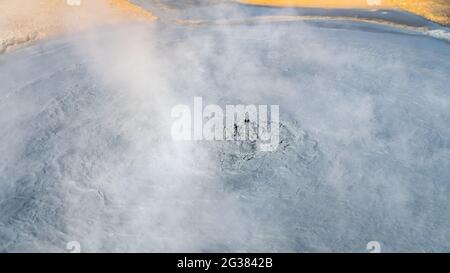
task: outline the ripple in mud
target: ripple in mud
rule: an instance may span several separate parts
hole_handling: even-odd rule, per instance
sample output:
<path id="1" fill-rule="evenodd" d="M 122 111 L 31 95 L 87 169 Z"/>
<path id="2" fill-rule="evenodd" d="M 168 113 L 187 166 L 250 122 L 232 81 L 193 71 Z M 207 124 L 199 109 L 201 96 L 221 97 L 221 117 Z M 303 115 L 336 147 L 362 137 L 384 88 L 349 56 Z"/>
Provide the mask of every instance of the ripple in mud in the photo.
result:
<path id="1" fill-rule="evenodd" d="M 308 170 L 313 169 L 322 156 L 318 142 L 306 131 L 302 129 L 295 121 L 280 123 L 280 137 L 278 149 L 272 152 L 258 151 L 258 141 L 231 141 L 225 142 L 217 148 L 219 150 L 217 159 L 224 179 L 226 187 L 235 190 L 260 190 L 266 188 L 280 187 L 279 181 L 288 180 L 293 177 L 302 177 Z"/>

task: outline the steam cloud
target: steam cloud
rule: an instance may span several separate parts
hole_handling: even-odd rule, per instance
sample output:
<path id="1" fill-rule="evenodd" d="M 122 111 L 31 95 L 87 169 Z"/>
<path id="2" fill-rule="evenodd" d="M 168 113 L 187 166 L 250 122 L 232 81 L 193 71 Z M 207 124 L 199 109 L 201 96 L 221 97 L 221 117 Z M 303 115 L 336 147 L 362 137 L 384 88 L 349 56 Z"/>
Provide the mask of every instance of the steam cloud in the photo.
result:
<path id="1" fill-rule="evenodd" d="M 139 24 L 100 29 L 47 42 L 0 58 L 0 245 L 3 251 L 64 251 L 66 241 L 79 241 L 84 251 L 365 251 L 366 243 L 373 240 L 382 242 L 385 251 L 436 251 L 448 249 L 450 218 L 445 210 L 449 204 L 450 150 L 449 44 L 430 38 L 385 32 L 383 28 L 372 27 L 373 32 L 354 29 L 322 28 L 296 22 L 253 25 L 170 26 L 159 23 Z M 202 96 L 208 104 L 279 104 L 281 113 L 281 140 L 279 149 L 272 153 L 256 152 L 251 143 L 195 142 L 172 141 L 170 108 L 179 103 L 190 105 L 194 96 Z M 208 16 L 223 16 L 223 11 Z"/>

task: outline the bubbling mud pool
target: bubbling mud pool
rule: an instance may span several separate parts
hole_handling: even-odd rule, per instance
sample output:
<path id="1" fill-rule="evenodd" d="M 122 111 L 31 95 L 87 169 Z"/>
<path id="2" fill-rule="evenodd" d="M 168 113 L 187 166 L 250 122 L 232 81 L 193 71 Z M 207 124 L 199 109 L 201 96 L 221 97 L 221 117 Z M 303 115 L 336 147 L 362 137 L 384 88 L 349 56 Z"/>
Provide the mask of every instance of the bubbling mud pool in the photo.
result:
<path id="1" fill-rule="evenodd" d="M 450 237 L 450 218 L 446 208 L 450 205 L 450 145 L 449 44 L 443 41 L 363 22 L 330 21 L 309 25 L 301 21 L 226 25 L 136 24 L 118 27 L 107 27 L 45 41 L 0 57 L 0 241 L 0 250 L 6 252 L 43 251 L 64 252 L 68 242 L 79 241 L 82 252 L 151 251 L 278 252 L 365 251 L 368 241 L 380 241 L 383 251 L 446 251 Z M 280 141 L 278 149 L 272 152 L 257 151 L 253 142 L 176 142 L 170 136 L 172 106 L 179 104 L 189 104 L 195 96 L 203 97 L 205 104 L 267 104 L 280 106 Z"/>

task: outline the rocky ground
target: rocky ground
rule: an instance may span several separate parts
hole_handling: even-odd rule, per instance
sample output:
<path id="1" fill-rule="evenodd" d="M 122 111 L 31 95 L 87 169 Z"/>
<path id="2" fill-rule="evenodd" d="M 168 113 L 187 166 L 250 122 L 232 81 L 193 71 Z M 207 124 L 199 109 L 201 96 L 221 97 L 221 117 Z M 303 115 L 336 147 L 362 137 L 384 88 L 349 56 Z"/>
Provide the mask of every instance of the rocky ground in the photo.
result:
<path id="1" fill-rule="evenodd" d="M 16 0 L 12 1 L 4 0 L 0 0 L 0 9 L 3 13 L 0 17 L 0 53 L 39 39 L 43 39 L 54 35 L 68 31 L 80 31 L 91 26 L 96 26 L 104 24 L 111 24 L 134 20 L 154 20 L 155 18 L 148 12 L 123 0 L 80 1 L 81 5 L 70 5 L 64 0 Z"/>

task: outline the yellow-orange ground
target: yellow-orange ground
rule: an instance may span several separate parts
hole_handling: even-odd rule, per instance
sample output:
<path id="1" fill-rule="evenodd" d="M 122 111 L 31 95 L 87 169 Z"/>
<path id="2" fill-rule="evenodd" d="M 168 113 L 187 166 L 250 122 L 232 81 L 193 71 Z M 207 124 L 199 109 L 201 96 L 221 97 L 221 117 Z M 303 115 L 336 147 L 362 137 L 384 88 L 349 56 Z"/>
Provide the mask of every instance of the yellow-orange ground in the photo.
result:
<path id="1" fill-rule="evenodd" d="M 391 0 L 240 0 L 240 2 L 249 4 L 274 6 L 293 7 L 297 6 L 306 7 L 329 8 L 371 8 L 375 7 L 380 8 L 384 8 L 395 7 Z"/>
<path id="2" fill-rule="evenodd" d="M 79 31 L 97 25 L 118 23 L 135 20 L 152 20 L 156 19 L 152 14 L 132 4 L 125 0 L 81 0 L 80 6 L 72 6 L 67 4 L 67 0 L 0 0 L 0 53 L 20 46 L 32 41 L 49 37 L 67 31 Z"/>
<path id="3" fill-rule="evenodd" d="M 239 2 L 248 4 L 287 7 L 306 7 L 329 8 L 400 8 L 416 14 L 443 25 L 450 25 L 450 0 L 238 0 Z"/>
<path id="4" fill-rule="evenodd" d="M 430 20 L 438 23 L 443 25 L 450 26 L 450 0 L 393 0 L 396 5 L 400 8 L 419 15 L 424 17 Z"/>

